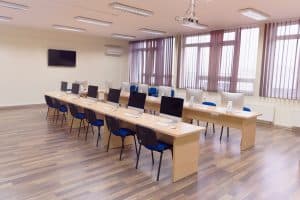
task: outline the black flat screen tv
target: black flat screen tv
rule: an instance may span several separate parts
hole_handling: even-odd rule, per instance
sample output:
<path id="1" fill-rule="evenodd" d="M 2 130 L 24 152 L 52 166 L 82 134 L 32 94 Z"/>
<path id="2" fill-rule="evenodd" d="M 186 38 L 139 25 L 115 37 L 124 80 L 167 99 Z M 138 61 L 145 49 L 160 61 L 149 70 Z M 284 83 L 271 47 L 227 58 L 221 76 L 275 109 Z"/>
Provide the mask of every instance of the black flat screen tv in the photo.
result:
<path id="1" fill-rule="evenodd" d="M 59 50 L 53 49 L 48 49 L 48 66 L 63 67 L 75 67 L 76 65 L 76 51 Z"/>

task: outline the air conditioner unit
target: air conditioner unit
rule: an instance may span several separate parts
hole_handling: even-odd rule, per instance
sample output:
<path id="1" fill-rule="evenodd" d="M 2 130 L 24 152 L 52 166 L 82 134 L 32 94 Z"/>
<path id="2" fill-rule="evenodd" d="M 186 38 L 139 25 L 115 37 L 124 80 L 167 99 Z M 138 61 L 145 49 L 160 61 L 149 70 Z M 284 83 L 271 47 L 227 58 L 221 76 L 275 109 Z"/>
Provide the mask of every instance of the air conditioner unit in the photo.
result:
<path id="1" fill-rule="evenodd" d="M 121 46 L 111 45 L 105 45 L 105 54 L 108 56 L 116 56 L 118 57 L 122 55 L 123 53 L 123 48 Z"/>

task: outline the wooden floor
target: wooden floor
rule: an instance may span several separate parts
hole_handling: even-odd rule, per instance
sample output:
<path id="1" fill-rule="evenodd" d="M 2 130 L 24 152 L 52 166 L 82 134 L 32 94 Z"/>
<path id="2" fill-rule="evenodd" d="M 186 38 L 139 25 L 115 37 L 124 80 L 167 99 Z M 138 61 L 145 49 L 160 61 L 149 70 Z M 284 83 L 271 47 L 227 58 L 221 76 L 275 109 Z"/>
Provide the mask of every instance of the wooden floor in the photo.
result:
<path id="1" fill-rule="evenodd" d="M 174 184 L 171 181 L 171 153 L 166 153 L 162 164 L 161 179 L 158 183 L 155 180 L 158 162 L 158 154 L 153 168 L 151 162 L 151 155 L 147 150 L 143 151 L 139 170 L 135 170 L 135 152 L 132 146 L 126 147 L 123 161 L 118 161 L 119 149 L 115 149 L 107 153 L 103 147 L 95 148 L 96 138 L 90 134 L 86 143 L 83 134 L 78 140 L 76 129 L 72 135 L 68 134 L 68 129 L 56 126 L 51 122 L 45 120 L 46 109 L 42 107 L 35 108 L 24 108 L 12 110 L 0 110 L 0 199 L 85 199 L 120 199 L 166 199 L 219 199 L 223 200 L 236 199 L 247 199 L 251 200 L 264 199 L 300 199 L 300 137 L 295 133 L 283 128 L 276 128 L 266 125 L 259 125 L 257 129 L 257 139 L 255 148 L 241 153 L 239 145 L 240 135 L 237 130 L 232 130 L 228 143 L 225 137 L 221 145 L 218 140 L 220 129 L 217 125 L 217 133 L 213 135 L 211 129 L 206 140 L 202 135 L 200 139 L 200 158 L 198 175 L 193 175 Z"/>

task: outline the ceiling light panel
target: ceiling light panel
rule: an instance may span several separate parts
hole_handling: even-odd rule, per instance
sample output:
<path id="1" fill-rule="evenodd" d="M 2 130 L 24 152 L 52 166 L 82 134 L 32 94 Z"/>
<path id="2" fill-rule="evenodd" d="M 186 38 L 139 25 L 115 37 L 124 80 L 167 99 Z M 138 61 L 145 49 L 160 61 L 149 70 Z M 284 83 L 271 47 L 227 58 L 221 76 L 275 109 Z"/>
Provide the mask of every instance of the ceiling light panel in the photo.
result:
<path id="1" fill-rule="evenodd" d="M 79 32 L 84 32 L 85 30 L 85 29 L 68 26 L 58 25 L 53 25 L 54 30 L 55 29 L 68 31 Z"/>
<path id="2" fill-rule="evenodd" d="M 119 39 L 132 40 L 136 38 L 135 36 L 126 35 L 122 34 L 112 34 L 112 37 L 115 38 Z"/>
<path id="3" fill-rule="evenodd" d="M 11 17 L 1 16 L 0 17 L 0 21 L 2 21 L 7 22 L 12 20 L 12 18 Z"/>
<path id="4" fill-rule="evenodd" d="M 152 29 L 144 28 L 140 29 L 139 30 L 139 31 L 150 34 L 155 35 L 162 35 L 166 34 L 166 32 Z"/>
<path id="5" fill-rule="evenodd" d="M 143 16 L 152 16 L 153 14 L 153 12 L 152 11 L 139 8 L 127 5 L 126 4 L 122 4 L 117 2 L 114 2 L 110 4 L 111 7 L 115 9 L 119 10 L 133 14 Z"/>
<path id="6" fill-rule="evenodd" d="M 243 15 L 252 19 L 259 21 L 267 20 L 270 16 L 267 14 L 252 8 L 248 8 L 244 9 L 241 9 L 239 12 Z"/>
<path id="7" fill-rule="evenodd" d="M 109 22 L 96 19 L 89 18 L 80 16 L 78 16 L 74 18 L 77 19 L 75 20 L 82 22 L 96 25 L 103 26 L 110 26 L 112 23 L 113 22 Z"/>
<path id="8" fill-rule="evenodd" d="M 26 5 L 24 5 L 11 2 L 4 1 L 0 0 L 0 6 L 3 7 L 12 9 L 23 10 L 27 10 L 30 8 Z"/>

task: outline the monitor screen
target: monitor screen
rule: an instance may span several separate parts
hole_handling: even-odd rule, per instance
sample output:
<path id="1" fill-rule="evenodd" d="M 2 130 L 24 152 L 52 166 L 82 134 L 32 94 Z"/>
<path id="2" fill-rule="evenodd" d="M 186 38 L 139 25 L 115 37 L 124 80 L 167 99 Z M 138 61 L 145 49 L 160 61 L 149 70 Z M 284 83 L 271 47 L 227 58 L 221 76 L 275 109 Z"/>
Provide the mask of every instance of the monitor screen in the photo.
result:
<path id="1" fill-rule="evenodd" d="M 131 92 L 130 95 L 129 99 L 128 106 L 138 108 L 140 109 L 144 109 L 146 99 L 146 95 L 145 93 Z"/>
<path id="2" fill-rule="evenodd" d="M 98 86 L 94 86 L 90 85 L 89 87 L 88 85 L 88 92 L 87 96 L 93 98 L 97 98 L 98 96 Z"/>
<path id="3" fill-rule="evenodd" d="M 58 66 L 71 67 L 75 67 L 76 65 L 76 51 L 69 51 L 63 50 L 49 49 L 48 52 L 48 66 Z"/>
<path id="4" fill-rule="evenodd" d="M 68 83 L 64 81 L 62 81 L 61 84 L 61 91 L 67 92 L 65 91 L 69 90 L 67 89 Z"/>
<path id="5" fill-rule="evenodd" d="M 71 90 L 73 94 L 79 94 L 79 91 L 80 85 L 76 83 L 73 83 L 72 86 L 72 90 Z"/>
<path id="6" fill-rule="evenodd" d="M 117 89 L 114 89 L 110 88 L 109 91 L 107 99 L 107 101 L 115 103 L 119 103 L 119 101 L 121 90 Z"/>
<path id="7" fill-rule="evenodd" d="M 162 96 L 160 108 L 160 113 L 169 115 L 177 117 L 182 117 L 182 113 L 184 101 L 183 99 L 179 98 L 170 97 Z"/>

